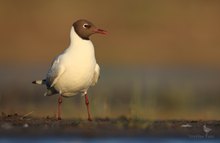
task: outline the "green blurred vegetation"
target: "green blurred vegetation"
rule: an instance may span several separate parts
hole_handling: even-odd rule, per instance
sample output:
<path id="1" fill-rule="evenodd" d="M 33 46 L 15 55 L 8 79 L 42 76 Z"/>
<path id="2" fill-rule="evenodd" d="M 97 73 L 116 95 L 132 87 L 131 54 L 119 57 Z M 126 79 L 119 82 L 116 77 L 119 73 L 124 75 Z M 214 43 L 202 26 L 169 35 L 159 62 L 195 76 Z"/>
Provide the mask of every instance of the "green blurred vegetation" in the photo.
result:
<path id="1" fill-rule="evenodd" d="M 146 68 L 148 69 L 126 67 L 120 68 L 102 67 L 102 75 L 98 84 L 89 90 L 89 96 L 92 113 L 94 117 L 118 117 L 122 116 L 129 117 L 136 119 L 204 119 L 220 119 L 219 110 L 220 106 L 219 102 L 220 98 L 220 91 L 219 87 L 220 83 L 220 78 L 219 71 L 200 69 L 164 69 Z M 25 114 L 33 111 L 33 116 L 55 116 L 57 109 L 57 96 L 46 97 L 42 95 L 45 91 L 45 87 L 30 84 L 33 78 L 42 77 L 46 69 L 47 68 L 41 69 L 38 67 L 28 70 L 24 68 L 13 70 L 9 69 L 3 73 L 1 70 L 0 75 L 3 75 L 2 80 L 0 87 L 1 94 L 0 99 L 0 112 Z M 63 118 L 86 118 L 87 115 L 84 97 L 79 96 L 75 96 L 71 98 L 63 98 Z"/>

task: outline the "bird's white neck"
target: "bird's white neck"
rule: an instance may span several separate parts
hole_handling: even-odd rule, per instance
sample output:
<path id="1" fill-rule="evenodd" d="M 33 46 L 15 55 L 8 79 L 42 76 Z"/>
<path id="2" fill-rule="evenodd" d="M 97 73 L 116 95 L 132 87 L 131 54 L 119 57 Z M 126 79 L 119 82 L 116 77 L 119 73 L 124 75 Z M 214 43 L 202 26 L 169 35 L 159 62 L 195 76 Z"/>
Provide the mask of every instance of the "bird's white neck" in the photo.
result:
<path id="1" fill-rule="evenodd" d="M 74 48 L 73 47 L 75 48 L 80 47 L 78 48 L 87 47 L 93 47 L 93 45 L 91 41 L 89 40 L 81 39 L 83 38 L 79 37 L 77 33 L 76 33 L 74 28 L 72 26 L 70 34 L 70 48 Z"/>
<path id="2" fill-rule="evenodd" d="M 68 53 L 75 56 L 75 57 L 79 56 L 83 58 L 84 58 L 84 61 L 87 57 L 90 61 L 91 59 L 91 58 L 95 60 L 95 54 L 94 47 L 91 41 L 89 40 L 85 40 L 78 36 L 78 35 L 75 31 L 73 27 L 71 28 L 70 39 L 70 44 L 68 48 L 64 51 L 64 53 Z"/>

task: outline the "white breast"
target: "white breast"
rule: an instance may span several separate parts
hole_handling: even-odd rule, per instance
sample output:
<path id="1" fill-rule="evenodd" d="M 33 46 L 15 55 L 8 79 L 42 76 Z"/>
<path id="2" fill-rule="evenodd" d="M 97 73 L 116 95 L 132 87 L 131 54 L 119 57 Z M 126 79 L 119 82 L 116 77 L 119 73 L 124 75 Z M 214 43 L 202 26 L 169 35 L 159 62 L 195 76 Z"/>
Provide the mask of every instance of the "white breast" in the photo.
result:
<path id="1" fill-rule="evenodd" d="M 71 33 L 71 43 L 69 48 L 63 52 L 61 61 L 65 68 L 65 71 L 54 86 L 56 90 L 60 91 L 64 96 L 70 96 L 75 95 L 81 92 L 85 92 L 91 86 L 94 73 L 95 69 L 96 61 L 94 52 L 94 48 L 92 42 L 89 40 L 84 40 L 79 37 L 75 32 L 74 28 L 72 28 Z"/>

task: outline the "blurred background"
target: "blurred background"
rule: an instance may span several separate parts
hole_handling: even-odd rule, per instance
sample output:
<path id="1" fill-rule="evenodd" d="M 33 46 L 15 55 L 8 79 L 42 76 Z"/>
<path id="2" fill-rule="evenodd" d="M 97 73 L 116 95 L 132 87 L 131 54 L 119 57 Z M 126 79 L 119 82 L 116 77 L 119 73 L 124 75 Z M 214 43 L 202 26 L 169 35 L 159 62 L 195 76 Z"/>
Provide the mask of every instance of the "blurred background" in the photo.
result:
<path id="1" fill-rule="evenodd" d="M 18 0 L 0 0 L 0 105 L 0 112 L 25 114 L 31 112 L 34 117 L 55 116 L 57 108 L 57 96 L 44 97 L 45 87 L 31 84 L 32 80 L 44 78 L 51 62 L 54 57 L 68 47 L 70 31 L 73 22 L 79 19 L 84 18 L 93 22 L 96 26 L 104 29 L 109 32 L 108 36 L 104 36 L 96 35 L 91 38 L 95 47 L 97 60 L 101 68 L 101 78 L 97 85 L 89 90 L 89 95 L 93 117 L 113 117 L 124 116 L 133 118 L 148 119 L 220 119 L 220 8 L 220 1 L 216 0 L 135 0 L 113 0 L 109 1 L 97 0 L 90 1 L 78 0 Z M 63 100 L 63 118 L 86 118 L 87 114 L 83 96 L 73 96 L 75 97 Z"/>

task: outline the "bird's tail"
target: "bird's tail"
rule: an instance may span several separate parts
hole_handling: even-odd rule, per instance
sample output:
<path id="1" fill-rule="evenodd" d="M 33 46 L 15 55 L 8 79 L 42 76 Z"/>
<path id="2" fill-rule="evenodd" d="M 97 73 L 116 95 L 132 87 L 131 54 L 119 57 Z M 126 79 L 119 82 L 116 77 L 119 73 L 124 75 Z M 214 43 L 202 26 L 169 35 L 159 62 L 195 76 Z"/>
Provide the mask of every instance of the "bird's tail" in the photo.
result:
<path id="1" fill-rule="evenodd" d="M 36 80 L 31 83 L 35 84 L 40 84 L 41 85 L 46 84 L 46 79 L 42 79 L 44 80 Z"/>

